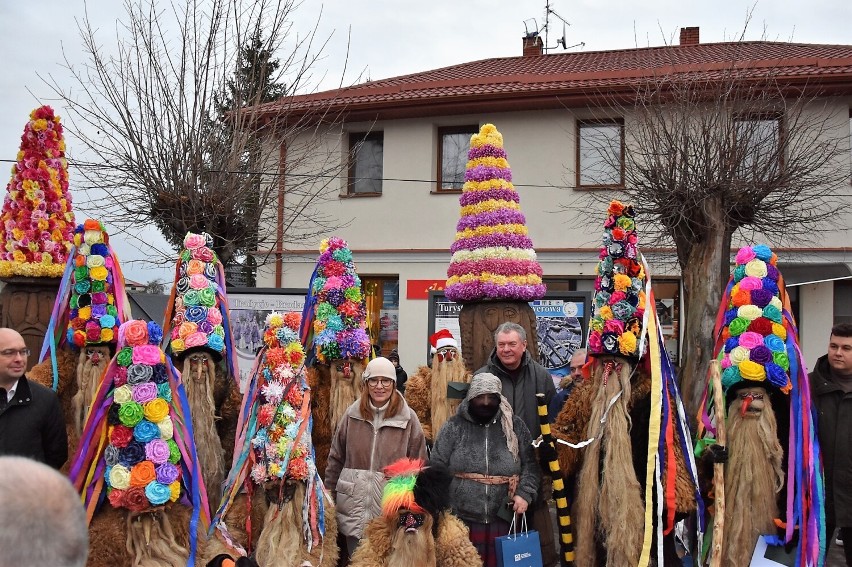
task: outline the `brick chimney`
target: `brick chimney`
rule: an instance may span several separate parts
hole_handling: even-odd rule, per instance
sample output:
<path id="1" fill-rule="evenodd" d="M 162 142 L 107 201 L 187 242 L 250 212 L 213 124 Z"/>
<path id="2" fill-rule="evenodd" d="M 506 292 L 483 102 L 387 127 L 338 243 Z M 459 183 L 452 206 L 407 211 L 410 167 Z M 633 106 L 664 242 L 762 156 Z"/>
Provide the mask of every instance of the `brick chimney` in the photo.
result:
<path id="1" fill-rule="evenodd" d="M 680 41 L 679 45 L 683 46 L 690 45 L 697 45 L 700 43 L 699 38 L 699 27 L 684 27 L 680 29 Z"/>
<path id="2" fill-rule="evenodd" d="M 523 57 L 538 56 L 542 55 L 543 49 L 543 45 L 541 37 L 537 35 L 528 35 L 523 38 Z"/>

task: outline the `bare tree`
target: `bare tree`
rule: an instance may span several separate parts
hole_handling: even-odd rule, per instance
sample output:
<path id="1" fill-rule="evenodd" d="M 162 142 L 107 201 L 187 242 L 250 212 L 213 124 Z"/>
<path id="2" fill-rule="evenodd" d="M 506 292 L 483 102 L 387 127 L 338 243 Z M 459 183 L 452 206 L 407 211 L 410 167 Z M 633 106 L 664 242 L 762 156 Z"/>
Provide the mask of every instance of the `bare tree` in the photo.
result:
<path id="1" fill-rule="evenodd" d="M 685 323 L 681 375 L 684 398 L 690 415 L 694 415 L 702 394 L 714 344 L 713 327 L 721 297 L 730 274 L 731 244 L 760 241 L 776 245 L 807 241 L 829 227 L 839 204 L 834 195 L 850 181 L 845 105 L 836 105 L 814 85 L 792 85 L 773 70 L 758 73 L 738 63 L 734 52 L 728 69 L 667 74 L 639 80 L 634 91 L 617 99 L 611 97 L 608 112 L 624 117 L 624 157 L 605 135 L 599 136 L 586 151 L 593 174 L 618 177 L 623 170 L 624 189 L 617 192 L 617 198 L 634 203 L 641 222 L 642 245 L 674 247 L 684 286 Z M 608 200 L 612 193 L 599 193 L 590 197 L 594 201 Z"/>
<path id="2" fill-rule="evenodd" d="M 338 190 L 332 184 L 342 166 L 320 142 L 312 123 L 257 116 L 253 108 L 280 95 L 283 107 L 288 97 L 312 89 L 312 70 L 326 44 L 316 45 L 316 26 L 300 38 L 291 21 L 297 3 L 292 0 L 177 0 L 167 3 L 150 0 L 125 0 L 126 14 L 107 50 L 87 14 L 78 25 L 88 61 L 82 64 L 65 61 L 75 80 L 72 88 L 50 77 L 49 81 L 70 112 L 71 128 L 96 162 L 80 168 L 89 205 L 109 224 L 124 230 L 153 223 L 177 249 L 187 231 L 211 233 L 215 249 L 225 266 L 256 251 L 259 242 L 270 244 L 270 248 L 317 237 L 338 227 L 338 221 L 324 213 L 321 204 Z M 287 165 L 303 173 L 283 183 L 278 151 L 261 151 L 298 138 L 301 142 L 287 146 Z M 285 186 L 287 207 L 276 220 L 265 219 L 282 199 Z"/>

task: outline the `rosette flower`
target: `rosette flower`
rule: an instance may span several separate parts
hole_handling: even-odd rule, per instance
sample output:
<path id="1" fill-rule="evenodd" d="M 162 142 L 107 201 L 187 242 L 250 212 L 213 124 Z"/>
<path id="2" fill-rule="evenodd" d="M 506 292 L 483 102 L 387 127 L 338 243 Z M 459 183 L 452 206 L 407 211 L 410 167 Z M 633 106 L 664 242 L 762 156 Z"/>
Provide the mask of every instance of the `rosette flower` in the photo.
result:
<path id="1" fill-rule="evenodd" d="M 170 453 L 168 443 L 160 439 L 153 439 L 145 445 L 145 451 L 146 459 L 157 465 L 161 465 L 168 462 L 168 460 Z"/>
<path id="2" fill-rule="evenodd" d="M 167 402 L 161 398 L 157 398 L 144 405 L 144 417 L 153 423 L 157 423 L 163 420 L 167 416 L 169 415 L 169 406 Z"/>
<path id="3" fill-rule="evenodd" d="M 134 438 L 141 443 L 148 443 L 160 437 L 160 429 L 153 423 L 147 420 L 141 420 L 134 428 Z"/>
<path id="4" fill-rule="evenodd" d="M 130 487 L 131 472 L 128 468 L 117 463 L 116 465 L 112 466 L 109 472 L 108 481 L 110 486 L 115 489 L 124 490 Z"/>
<path id="5" fill-rule="evenodd" d="M 162 505 L 169 501 L 171 495 L 171 491 L 168 485 L 162 484 L 156 481 L 154 481 L 145 486 L 145 495 L 152 504 L 156 506 Z"/>
<path id="6" fill-rule="evenodd" d="M 143 418 L 143 408 L 141 404 L 132 401 L 122 404 L 119 410 L 119 418 L 122 424 L 131 428 L 136 426 Z"/>

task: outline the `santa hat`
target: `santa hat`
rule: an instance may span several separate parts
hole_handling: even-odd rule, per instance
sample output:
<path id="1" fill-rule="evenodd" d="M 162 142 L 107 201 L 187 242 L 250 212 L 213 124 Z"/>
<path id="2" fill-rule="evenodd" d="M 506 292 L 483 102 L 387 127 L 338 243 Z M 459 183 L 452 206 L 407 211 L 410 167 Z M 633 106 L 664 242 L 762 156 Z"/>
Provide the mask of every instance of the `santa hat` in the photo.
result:
<path id="1" fill-rule="evenodd" d="M 458 349 L 458 344 L 457 342 L 449 330 L 445 329 L 441 329 L 429 337 L 429 339 L 431 346 L 431 352 L 432 354 L 436 353 L 438 349 L 446 347 L 452 347 Z"/>

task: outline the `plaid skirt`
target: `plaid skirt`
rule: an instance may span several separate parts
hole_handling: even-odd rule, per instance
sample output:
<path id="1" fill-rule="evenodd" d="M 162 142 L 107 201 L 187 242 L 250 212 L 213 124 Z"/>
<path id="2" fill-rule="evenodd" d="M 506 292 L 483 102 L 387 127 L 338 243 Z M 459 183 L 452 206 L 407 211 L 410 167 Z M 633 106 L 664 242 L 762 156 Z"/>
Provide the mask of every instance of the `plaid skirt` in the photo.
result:
<path id="1" fill-rule="evenodd" d="M 470 540 L 480 555 L 483 561 L 483 567 L 497 567 L 497 557 L 494 540 L 498 537 L 507 535 L 509 531 L 509 523 L 497 518 L 494 522 L 486 524 L 464 521 L 470 531 Z"/>

